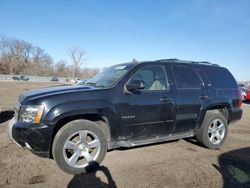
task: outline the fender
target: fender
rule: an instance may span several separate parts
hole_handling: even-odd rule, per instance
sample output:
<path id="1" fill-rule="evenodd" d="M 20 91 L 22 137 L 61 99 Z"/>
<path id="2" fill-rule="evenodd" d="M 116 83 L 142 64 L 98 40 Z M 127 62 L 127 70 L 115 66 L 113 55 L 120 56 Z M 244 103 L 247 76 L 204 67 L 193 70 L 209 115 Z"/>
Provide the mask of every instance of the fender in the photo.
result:
<path id="1" fill-rule="evenodd" d="M 75 101 L 67 102 L 60 104 L 57 105 L 53 107 L 49 110 L 48 111 L 45 118 L 50 124 L 55 124 L 61 119 L 66 117 L 75 115 L 92 114 L 97 113 L 104 116 L 108 113 L 108 114 L 112 113 L 114 116 L 115 110 L 114 106 L 110 101 L 104 100 L 84 100 L 82 101 Z"/>
<path id="2" fill-rule="evenodd" d="M 197 116 L 199 117 L 197 121 L 196 128 L 197 132 L 199 130 L 202 124 L 205 117 L 207 111 L 210 110 L 214 109 L 218 109 L 222 107 L 226 107 L 229 111 L 229 118 L 232 110 L 232 108 L 230 104 L 231 103 L 229 99 L 226 97 L 212 97 L 205 101 L 201 107 L 200 114 Z"/>
<path id="3" fill-rule="evenodd" d="M 44 119 L 46 119 L 47 124 L 50 124 L 51 126 L 55 126 L 60 120 L 68 117 L 84 115 L 98 114 L 102 117 L 106 117 L 104 118 L 107 122 L 108 120 L 110 136 L 114 135 L 116 131 L 114 128 L 115 128 L 114 124 L 115 120 L 114 121 L 115 114 L 115 110 L 114 106 L 110 101 L 104 100 L 84 100 L 82 101 L 73 101 L 60 104 L 57 105 L 53 107 L 49 110 L 48 111 Z"/>

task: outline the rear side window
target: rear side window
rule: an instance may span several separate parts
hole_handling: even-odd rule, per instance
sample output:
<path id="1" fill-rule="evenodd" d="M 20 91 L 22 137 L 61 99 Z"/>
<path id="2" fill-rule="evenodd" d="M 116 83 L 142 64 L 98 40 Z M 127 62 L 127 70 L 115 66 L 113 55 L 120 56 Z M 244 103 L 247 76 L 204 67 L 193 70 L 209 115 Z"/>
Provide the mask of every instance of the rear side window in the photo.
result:
<path id="1" fill-rule="evenodd" d="M 202 70 L 204 71 L 211 83 L 213 87 L 218 88 L 237 88 L 237 84 L 234 78 L 230 72 L 225 68 L 219 67 L 206 66 L 202 66 Z"/>
<path id="2" fill-rule="evenodd" d="M 196 71 L 191 67 L 183 65 L 174 65 L 172 68 L 173 73 L 177 89 L 200 89 L 201 85 L 201 81 Z"/>

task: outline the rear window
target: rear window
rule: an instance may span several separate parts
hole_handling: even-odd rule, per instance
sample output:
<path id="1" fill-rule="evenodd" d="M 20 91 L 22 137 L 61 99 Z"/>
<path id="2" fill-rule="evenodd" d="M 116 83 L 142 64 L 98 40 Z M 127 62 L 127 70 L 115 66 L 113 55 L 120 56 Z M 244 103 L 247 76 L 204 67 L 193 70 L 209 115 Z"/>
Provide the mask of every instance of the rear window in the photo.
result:
<path id="1" fill-rule="evenodd" d="M 179 89 L 200 89 L 201 85 L 201 81 L 196 71 L 192 68 L 188 66 L 178 65 L 176 65 L 172 67 L 172 69 L 174 77 L 176 83 L 176 87 Z"/>
<path id="2" fill-rule="evenodd" d="M 202 66 L 202 70 L 204 71 L 211 83 L 213 87 L 218 88 L 237 88 L 237 84 L 234 78 L 230 72 L 225 68 L 219 67 L 206 66 Z"/>

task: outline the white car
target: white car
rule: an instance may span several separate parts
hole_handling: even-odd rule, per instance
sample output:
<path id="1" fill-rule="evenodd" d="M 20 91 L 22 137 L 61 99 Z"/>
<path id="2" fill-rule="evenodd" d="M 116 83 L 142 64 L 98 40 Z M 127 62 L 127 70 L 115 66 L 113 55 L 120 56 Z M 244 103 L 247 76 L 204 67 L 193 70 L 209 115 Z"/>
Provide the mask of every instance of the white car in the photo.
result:
<path id="1" fill-rule="evenodd" d="M 250 89 L 243 87 L 240 88 L 242 99 L 242 101 L 246 101 L 250 100 Z"/>
<path id="2" fill-rule="evenodd" d="M 77 80 L 74 85 L 84 85 L 85 84 L 87 80 Z"/>

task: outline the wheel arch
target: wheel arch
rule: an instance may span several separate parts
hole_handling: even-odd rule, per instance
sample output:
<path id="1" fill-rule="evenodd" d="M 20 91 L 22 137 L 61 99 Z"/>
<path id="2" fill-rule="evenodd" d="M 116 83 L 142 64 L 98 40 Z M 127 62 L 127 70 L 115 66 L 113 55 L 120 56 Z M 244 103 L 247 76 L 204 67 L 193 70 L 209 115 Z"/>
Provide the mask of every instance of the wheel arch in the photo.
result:
<path id="1" fill-rule="evenodd" d="M 228 121 L 229 121 L 231 110 L 230 105 L 226 104 L 222 104 L 220 105 L 216 105 L 211 107 L 207 109 L 207 111 L 216 110 L 220 111 L 225 117 L 227 120 Z"/>
<path id="2" fill-rule="evenodd" d="M 204 107 L 201 111 L 200 116 L 197 122 L 197 131 L 199 130 L 201 126 L 207 112 L 210 111 L 217 110 L 221 112 L 225 117 L 227 121 L 228 125 L 230 123 L 231 109 L 231 107 L 229 103 L 218 103 L 216 104 L 210 105 L 205 108 Z"/>
<path id="3" fill-rule="evenodd" d="M 101 127 L 101 128 L 104 132 L 105 135 L 107 139 L 107 143 L 109 143 L 111 140 L 111 131 L 109 122 L 108 118 L 97 113 L 90 113 L 86 114 L 79 114 L 71 115 L 64 117 L 63 117 L 56 122 L 53 128 L 50 145 L 50 150 L 49 157 L 52 158 L 53 158 L 52 151 L 52 147 L 54 140 L 55 136 L 60 129 L 66 124 L 72 121 L 77 120 L 83 119 L 84 120 L 88 120 L 94 122 Z"/>

